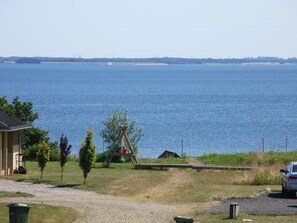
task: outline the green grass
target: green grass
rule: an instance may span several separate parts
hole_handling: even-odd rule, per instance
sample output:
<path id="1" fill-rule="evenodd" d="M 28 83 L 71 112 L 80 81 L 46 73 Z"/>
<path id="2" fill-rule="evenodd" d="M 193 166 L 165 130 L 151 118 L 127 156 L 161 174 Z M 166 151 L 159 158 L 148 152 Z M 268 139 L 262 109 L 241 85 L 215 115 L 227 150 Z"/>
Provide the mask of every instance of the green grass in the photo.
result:
<path id="1" fill-rule="evenodd" d="M 60 167 L 58 162 L 49 162 L 44 171 L 43 180 L 40 180 L 40 172 L 36 162 L 27 162 L 28 175 L 14 175 L 6 178 L 22 181 L 36 183 L 46 183 L 62 187 L 69 187 L 94 191 L 101 194 L 106 194 L 116 196 L 149 200 L 154 200 L 167 203 L 188 203 L 203 202 L 210 201 L 214 198 L 241 197 L 252 196 L 266 189 L 267 185 L 255 186 L 240 184 L 234 185 L 235 180 L 243 176 L 243 171 L 205 171 L 197 172 L 193 170 L 154 171 L 154 170 L 134 170 L 132 164 L 128 163 L 120 164 L 112 163 L 110 168 L 102 168 L 102 163 L 97 163 L 88 175 L 86 185 L 83 185 L 83 179 L 82 172 L 77 162 L 68 162 L 64 169 L 64 177 L 62 182 L 60 179 Z"/>
<path id="2" fill-rule="evenodd" d="M 222 166 L 258 166 L 266 166 L 278 164 L 287 165 L 289 162 L 297 160 L 297 152 L 295 149 L 294 151 L 284 152 L 256 152 L 243 153 L 229 154 L 218 154 L 214 153 L 210 154 L 207 154 L 197 157 L 198 160 L 206 164 L 212 164 Z"/>
<path id="3" fill-rule="evenodd" d="M 222 199 L 236 197 L 251 197 L 256 196 L 261 192 L 267 190 L 281 190 L 280 185 L 270 185 L 277 184 L 280 175 L 278 167 L 288 163 L 287 157 L 294 160 L 294 152 L 290 152 L 283 154 L 267 152 L 269 153 L 227 154 L 220 155 L 216 154 L 205 155 L 197 158 L 205 163 L 210 163 L 218 165 L 258 165 L 257 169 L 253 171 L 197 171 L 190 169 L 171 169 L 166 171 L 148 170 L 134 170 L 132 163 L 112 163 L 110 168 L 103 168 L 101 163 L 96 163 L 94 167 L 88 175 L 86 185 L 83 185 L 83 177 L 82 172 L 77 162 L 73 161 L 67 163 L 64 169 L 64 177 L 62 182 L 60 179 L 60 167 L 59 162 L 49 162 L 44 171 L 43 179 L 40 181 L 40 171 L 36 162 L 27 162 L 28 175 L 15 175 L 7 177 L 7 179 L 36 183 L 46 183 L 62 187 L 68 187 L 93 191 L 102 194 L 117 196 L 139 201 L 155 201 L 163 203 L 175 205 L 177 207 L 193 207 L 191 208 L 179 209 L 179 213 L 194 216 L 198 221 L 205 222 L 231 222 L 226 215 L 195 212 L 194 207 L 203 207 L 216 198 Z M 256 222 L 288 222 L 295 220 L 296 216 L 245 215 L 241 214 L 238 220 L 232 220 L 232 222 L 242 222 L 243 218 L 247 218 L 252 219 Z M 186 158 L 172 159 L 140 159 L 140 163 L 187 163 Z M 41 212 L 36 214 L 41 216 L 45 213 Z M 43 206 L 47 209 L 49 206 Z M 53 222 L 59 222 L 58 219 Z M 33 211 L 31 216 L 34 217 Z M 270 163 L 274 163 L 273 167 Z M 41 217 L 45 219 L 48 217 Z"/>
<path id="4" fill-rule="evenodd" d="M 21 181 L 36 183 L 46 183 L 62 187 L 69 187 L 93 191 L 102 194 L 124 197 L 135 200 L 155 201 L 178 206 L 188 205 L 191 206 L 204 205 L 208 202 L 216 198 L 249 197 L 253 197 L 266 190 L 279 190 L 282 188 L 278 185 L 253 185 L 249 182 L 254 180 L 255 176 L 259 171 L 197 171 L 189 169 L 161 171 L 149 170 L 135 170 L 131 163 L 112 163 L 110 168 L 103 168 L 101 163 L 96 163 L 88 176 L 86 185 L 83 185 L 83 179 L 82 172 L 77 162 L 72 161 L 67 163 L 64 169 L 64 177 L 62 182 L 60 179 L 60 167 L 59 162 L 49 162 L 44 171 L 43 180 L 40 180 L 40 173 L 37 162 L 27 162 L 28 175 L 14 175 L 6 178 Z M 204 222 L 209 219 L 215 222 L 230 222 L 220 215 L 195 213 L 186 209 L 184 214 L 192 214 L 196 216 Z M 159 162 L 168 163 L 186 163 L 186 159 L 172 159 L 156 160 L 140 159 L 142 163 L 146 162 L 153 163 Z M 270 184 L 270 181 L 265 181 L 267 177 L 265 170 L 272 167 L 265 167 L 263 176 L 258 174 L 259 179 L 264 179 L 261 184 Z M 285 222 L 294 218 L 291 216 L 280 216 L 280 222 Z M 231 154 L 224 164 L 231 165 L 227 161 L 233 158 Z M 269 216 L 265 216 L 269 220 L 277 219 Z M 261 216 L 257 216 L 253 219 L 259 219 L 261 223 Z M 238 161 L 233 161 L 234 165 L 238 165 Z M 236 157 L 242 157 L 245 156 L 241 154 Z M 274 172 L 279 175 L 279 170 Z M 218 157 L 213 154 L 212 157 Z M 253 218 L 249 216 L 245 218 Z"/>
<path id="5" fill-rule="evenodd" d="M 0 198 L 16 197 L 33 197 L 33 195 L 31 194 L 20 192 L 15 192 L 17 193 L 11 192 L 0 191 Z"/>
<path id="6" fill-rule="evenodd" d="M 70 208 L 45 205 L 29 204 L 31 207 L 29 213 L 29 217 L 28 222 L 33 223 L 69 223 L 74 221 L 79 218 L 77 217 L 79 216 L 77 212 Z M 0 203 L 0 222 L 9 222 L 9 208 L 7 207 L 8 203 Z"/>

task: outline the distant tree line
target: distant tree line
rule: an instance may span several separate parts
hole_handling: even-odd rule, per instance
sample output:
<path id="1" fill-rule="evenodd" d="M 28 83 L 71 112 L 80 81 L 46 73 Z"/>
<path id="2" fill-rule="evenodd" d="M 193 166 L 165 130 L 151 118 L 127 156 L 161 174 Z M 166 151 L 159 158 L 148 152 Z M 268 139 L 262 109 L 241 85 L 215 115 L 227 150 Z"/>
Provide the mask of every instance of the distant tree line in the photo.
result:
<path id="1" fill-rule="evenodd" d="M 40 59 L 27 57 L 25 58 L 19 58 L 15 60 L 15 63 L 23 63 L 34 64 L 38 64 L 42 61 L 38 60 Z"/>

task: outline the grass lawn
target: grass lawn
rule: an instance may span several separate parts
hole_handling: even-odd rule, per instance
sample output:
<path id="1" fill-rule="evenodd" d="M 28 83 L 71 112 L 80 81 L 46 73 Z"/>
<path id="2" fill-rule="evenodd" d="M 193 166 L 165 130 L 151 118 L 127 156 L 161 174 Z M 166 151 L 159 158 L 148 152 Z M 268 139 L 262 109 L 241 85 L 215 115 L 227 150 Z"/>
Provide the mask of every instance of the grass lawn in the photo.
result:
<path id="1" fill-rule="evenodd" d="M 29 204 L 31 207 L 29 213 L 29 217 L 28 222 L 33 223 L 69 223 L 75 221 L 78 217 L 78 213 L 72 209 L 70 208 L 53 206 L 47 205 L 43 205 Z M 8 203 L 0 203 L 0 222 L 9 222 L 9 208 L 7 207 Z"/>
<path id="2" fill-rule="evenodd" d="M 40 173 L 37 162 L 27 162 L 28 175 L 16 175 L 6 178 L 15 180 L 36 183 L 46 183 L 62 187 L 69 187 L 93 191 L 102 194 L 124 197 L 135 200 L 155 201 L 168 204 L 172 204 L 178 207 L 179 214 L 183 215 L 194 216 L 197 221 L 206 222 L 242 222 L 243 218 L 252 219 L 257 222 L 287 222 L 295 220 L 296 216 L 290 215 L 286 216 L 254 215 L 247 215 L 241 214 L 239 219 L 230 221 L 227 214 L 203 214 L 197 211 L 201 207 L 205 207 L 215 198 L 248 197 L 253 197 L 265 190 L 281 190 L 281 185 L 254 185 L 242 183 L 242 179 L 253 176 L 254 171 L 202 171 L 198 172 L 191 169 L 175 170 L 135 170 L 131 163 L 118 164 L 112 163 L 110 168 L 103 168 L 101 163 L 96 163 L 94 167 L 88 175 L 86 185 L 83 185 L 83 179 L 82 172 L 77 162 L 72 161 L 67 163 L 64 169 L 64 177 L 62 182 L 60 179 L 60 169 L 59 162 L 49 162 L 44 171 L 43 179 L 40 181 Z M 185 160 L 179 159 L 178 163 L 185 163 Z M 173 160 L 166 160 L 165 163 L 173 163 Z M 143 161 L 153 163 L 155 160 L 147 160 Z"/>
<path id="3" fill-rule="evenodd" d="M 197 172 L 194 170 L 170 170 L 166 171 L 158 170 L 134 170 L 131 163 L 120 164 L 112 163 L 110 168 L 102 168 L 102 163 L 97 163 L 88 176 L 86 185 L 83 185 L 83 179 L 82 172 L 77 162 L 68 162 L 64 169 L 64 177 L 62 182 L 60 179 L 60 169 L 59 162 L 49 162 L 44 171 L 43 180 L 40 180 L 40 173 L 37 162 L 27 162 L 27 166 L 28 174 L 24 175 L 15 175 L 7 178 L 19 181 L 23 181 L 37 183 L 47 183 L 62 187 L 70 187 L 94 191 L 101 194 L 107 194 L 115 196 L 144 199 L 150 199 L 167 203 L 188 203 L 205 202 L 210 201 L 214 198 L 243 197 L 253 196 L 258 193 L 268 188 L 273 189 L 280 189 L 279 186 L 272 186 L 262 185 L 258 186 L 241 184 L 237 185 L 233 182 L 244 176 L 243 171 L 205 171 Z"/>

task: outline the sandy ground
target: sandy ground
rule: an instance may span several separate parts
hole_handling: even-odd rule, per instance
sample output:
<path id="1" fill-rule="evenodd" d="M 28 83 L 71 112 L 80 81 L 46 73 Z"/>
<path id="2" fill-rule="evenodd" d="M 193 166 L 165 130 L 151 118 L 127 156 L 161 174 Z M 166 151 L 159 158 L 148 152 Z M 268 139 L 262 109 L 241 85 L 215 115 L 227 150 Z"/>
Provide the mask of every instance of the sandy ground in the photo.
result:
<path id="1" fill-rule="evenodd" d="M 14 198 L 0 198 L 0 202 L 34 203 L 41 204 L 45 204 L 70 207 L 79 212 L 81 217 L 76 222 L 103 222 L 140 223 L 138 222 L 147 223 L 172 222 L 175 215 L 175 210 L 174 206 L 161 204 L 153 202 L 145 202 L 137 201 L 105 195 L 102 195 L 91 192 L 68 188 L 58 188 L 52 185 L 18 182 L 2 179 L 0 179 L 0 191 L 15 192 L 23 192 L 32 194 L 35 197 L 24 198 L 20 197 Z"/>

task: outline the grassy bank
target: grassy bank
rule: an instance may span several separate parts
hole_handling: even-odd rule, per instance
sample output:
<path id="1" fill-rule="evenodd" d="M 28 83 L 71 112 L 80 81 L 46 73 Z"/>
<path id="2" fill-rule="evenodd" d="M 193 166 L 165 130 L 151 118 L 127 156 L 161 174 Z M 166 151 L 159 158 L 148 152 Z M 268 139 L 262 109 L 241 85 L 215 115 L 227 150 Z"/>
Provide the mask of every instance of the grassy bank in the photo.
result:
<path id="1" fill-rule="evenodd" d="M 225 154 L 216 154 L 218 153 L 207 154 L 197 157 L 197 159 L 203 163 L 216 165 L 223 166 L 260 166 L 283 165 L 287 165 L 289 162 L 297 160 L 297 152 L 295 149 L 294 151 L 284 152 L 251 152 L 247 153 Z"/>

